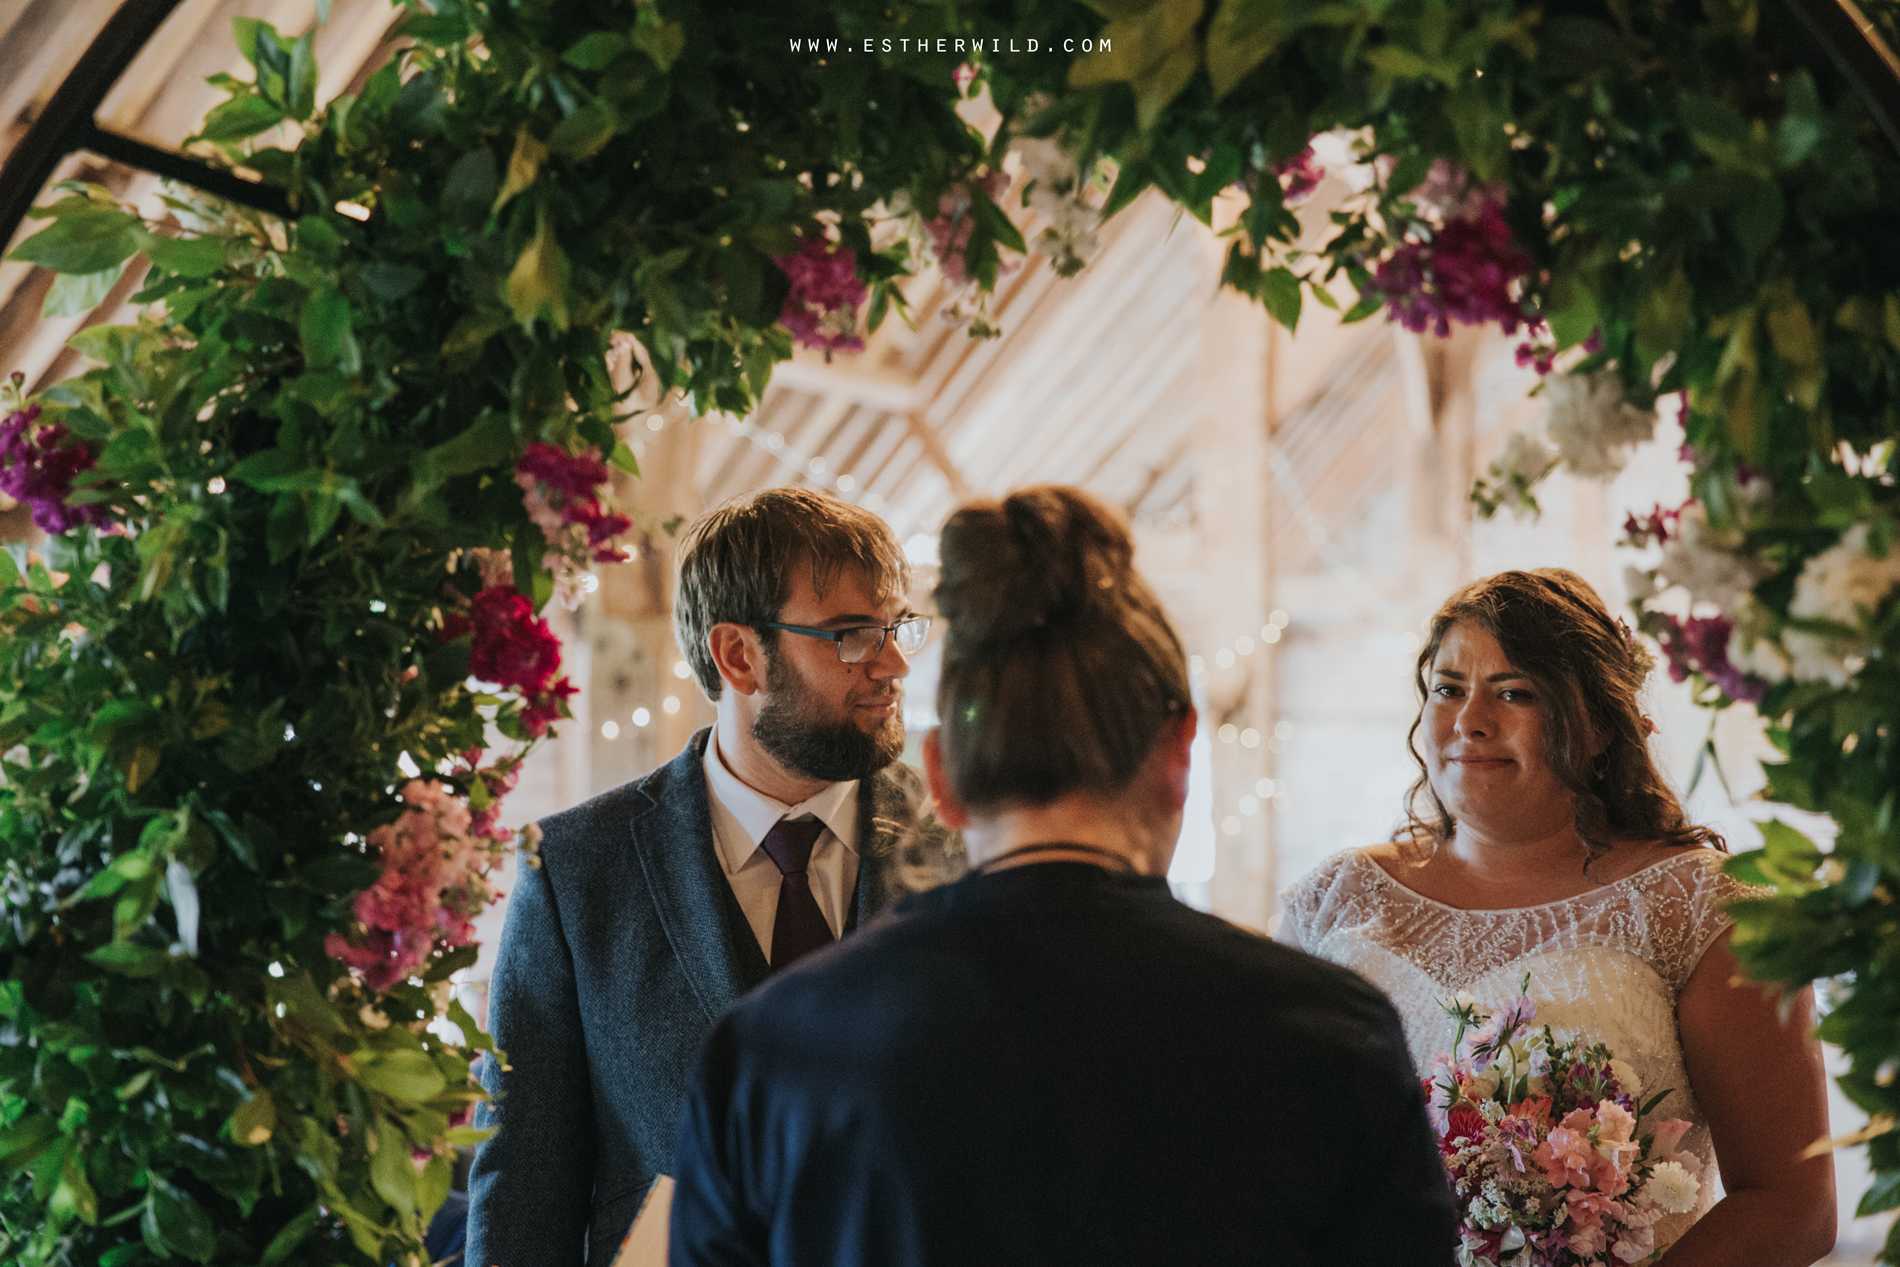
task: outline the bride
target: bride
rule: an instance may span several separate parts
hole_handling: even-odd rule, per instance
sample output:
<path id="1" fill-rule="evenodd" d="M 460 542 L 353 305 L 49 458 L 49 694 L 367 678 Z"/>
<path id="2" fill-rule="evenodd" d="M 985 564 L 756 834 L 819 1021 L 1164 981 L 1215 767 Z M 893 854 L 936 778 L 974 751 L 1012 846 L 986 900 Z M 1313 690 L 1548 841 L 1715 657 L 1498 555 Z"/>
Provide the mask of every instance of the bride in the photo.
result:
<path id="1" fill-rule="evenodd" d="M 1806 1267 L 1831 1252 L 1836 1221 L 1831 1158 L 1800 1159 L 1803 1149 L 1828 1133 L 1824 1073 L 1811 1027 L 1811 991 L 1781 1001 L 1760 985 L 1739 980 L 1723 906 L 1745 890 L 1720 872 L 1722 841 L 1690 823 L 1651 761 L 1638 697 L 1652 659 L 1619 626 L 1587 583 L 1569 571 L 1505 572 L 1463 587 L 1437 613 L 1419 663 L 1420 712 L 1411 732 L 1422 773 L 1409 797 L 1409 824 L 1394 842 L 1335 855 L 1285 893 L 1280 939 L 1357 971 L 1386 991 L 1400 1011 L 1417 1069 L 1451 1046 L 1452 1029 L 1438 1000 L 1463 993 L 1492 1008 L 1513 997 L 1527 971 L 1538 1018 L 1562 1039 L 1584 1035 L 1604 1042 L 1639 1073 L 1643 1100 L 1672 1087 L 1656 1113 L 1692 1123 L 1681 1147 L 1702 1157 L 1706 1181 L 1719 1160 L 1723 1199 L 1705 1181 L 1700 1209 L 1665 1219 L 1655 1229 L 1664 1267 Z"/>

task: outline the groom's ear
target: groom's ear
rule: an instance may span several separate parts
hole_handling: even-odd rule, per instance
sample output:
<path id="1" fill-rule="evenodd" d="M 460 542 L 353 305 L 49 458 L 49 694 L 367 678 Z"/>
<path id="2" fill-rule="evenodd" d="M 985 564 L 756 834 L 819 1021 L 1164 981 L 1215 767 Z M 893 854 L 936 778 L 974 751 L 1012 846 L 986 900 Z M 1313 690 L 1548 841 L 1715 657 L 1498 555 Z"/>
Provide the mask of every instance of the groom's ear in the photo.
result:
<path id="1" fill-rule="evenodd" d="M 939 728 L 926 733 L 923 743 L 923 757 L 926 785 L 935 806 L 936 818 L 951 830 L 963 830 L 970 821 L 969 813 L 955 793 L 944 765 Z"/>
<path id="2" fill-rule="evenodd" d="M 707 634 L 708 647 L 723 683 L 737 695 L 752 696 L 763 689 L 765 678 L 764 649 L 758 633 L 748 626 L 734 622 L 723 622 L 713 625 Z"/>

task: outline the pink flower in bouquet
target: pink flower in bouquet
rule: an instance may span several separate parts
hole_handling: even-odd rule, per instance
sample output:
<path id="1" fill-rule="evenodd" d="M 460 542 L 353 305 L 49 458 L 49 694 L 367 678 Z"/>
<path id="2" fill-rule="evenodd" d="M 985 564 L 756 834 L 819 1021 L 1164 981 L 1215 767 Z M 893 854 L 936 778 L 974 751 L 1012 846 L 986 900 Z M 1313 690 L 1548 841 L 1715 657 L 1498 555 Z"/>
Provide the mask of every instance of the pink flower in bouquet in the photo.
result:
<path id="1" fill-rule="evenodd" d="M 1691 1126 L 1689 1122 L 1679 1119 L 1671 1119 L 1658 1124 L 1653 1130 L 1652 1155 L 1665 1156 L 1678 1153 L 1682 1139 Z M 1700 1160 L 1688 1155 L 1695 1164 L 1696 1169 L 1700 1169 Z M 1676 1159 L 1680 1161 L 1683 1154 L 1679 1154 Z"/>
<path id="2" fill-rule="evenodd" d="M 1579 1108 L 1566 1115 L 1560 1125 L 1551 1130 L 1545 1142 L 1535 1150 L 1534 1157 L 1553 1185 L 1586 1188 L 1592 1183 L 1594 1164 L 1599 1158 L 1589 1135 L 1593 1122 L 1593 1112 L 1587 1108 Z"/>
<path id="3" fill-rule="evenodd" d="M 1632 1133 L 1635 1127 L 1635 1115 L 1614 1100 L 1603 1100 L 1597 1105 L 1598 1137 L 1599 1149 L 1608 1144 L 1620 1148 L 1632 1147 Z"/>
<path id="4" fill-rule="evenodd" d="M 856 313 L 868 291 L 857 275 L 855 251 L 845 246 L 834 247 L 819 236 L 804 237 L 797 253 L 774 257 L 774 262 L 792 283 L 779 319 L 800 345 L 824 350 L 828 357 L 832 351 L 860 351 L 865 344 L 857 332 Z"/>

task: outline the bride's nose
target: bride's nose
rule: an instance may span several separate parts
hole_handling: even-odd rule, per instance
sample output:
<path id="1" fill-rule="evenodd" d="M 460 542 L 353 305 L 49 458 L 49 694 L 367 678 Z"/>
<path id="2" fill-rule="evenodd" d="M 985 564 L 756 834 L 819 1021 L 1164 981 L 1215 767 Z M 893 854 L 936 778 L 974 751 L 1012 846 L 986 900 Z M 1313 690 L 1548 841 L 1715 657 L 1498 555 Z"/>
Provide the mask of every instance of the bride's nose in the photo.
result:
<path id="1" fill-rule="evenodd" d="M 1488 738 L 1493 730 L 1488 711 L 1481 700 L 1469 696 L 1458 710 L 1453 723 L 1458 734 L 1464 737 L 1474 739 Z"/>

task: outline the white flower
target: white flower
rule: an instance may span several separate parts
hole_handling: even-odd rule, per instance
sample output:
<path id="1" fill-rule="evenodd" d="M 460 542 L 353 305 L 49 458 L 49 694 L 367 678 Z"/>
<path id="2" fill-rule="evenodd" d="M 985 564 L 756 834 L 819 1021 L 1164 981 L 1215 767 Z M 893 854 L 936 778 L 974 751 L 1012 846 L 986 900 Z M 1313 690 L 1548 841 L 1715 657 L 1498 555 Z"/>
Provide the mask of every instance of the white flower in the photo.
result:
<path id="1" fill-rule="evenodd" d="M 1868 525 L 1856 524 L 1833 547 L 1808 559 L 1798 579 L 1790 609 L 1791 616 L 1828 619 L 1848 626 L 1860 626 L 1863 612 L 1871 613 L 1900 582 L 1900 549 L 1890 549 L 1885 558 L 1874 558 L 1868 551 Z"/>
<path id="2" fill-rule="evenodd" d="M 1587 374 L 1554 374 L 1544 382 L 1544 393 L 1550 402 L 1545 426 L 1568 470 L 1581 477 L 1603 479 L 1616 475 L 1626 466 L 1629 448 L 1653 438 L 1657 415 L 1651 410 L 1638 409 L 1626 400 L 1621 382 L 1614 371 L 1606 369 Z"/>
<path id="3" fill-rule="evenodd" d="M 1743 538 L 1738 530 L 1719 530 L 1709 526 L 1703 505 L 1696 501 L 1683 508 L 1676 522 L 1674 535 L 1664 544 L 1659 574 L 1670 583 L 1684 586 L 1695 600 L 1717 604 L 1725 614 L 1731 612 L 1752 587 L 1774 569 L 1738 552 Z"/>
<path id="4" fill-rule="evenodd" d="M 1031 242 L 1031 250 L 1049 257 L 1058 275 L 1073 276 L 1101 250 L 1096 231 L 1101 222 L 1100 212 L 1083 202 L 1084 184 L 1076 159 L 1053 138 L 1020 138 L 1011 144 L 1021 163 L 1023 173 L 1029 182 L 1027 204 L 1048 224 Z"/>
<path id="5" fill-rule="evenodd" d="M 1526 485 L 1534 484 L 1546 476 L 1558 455 L 1542 437 L 1529 432 L 1519 431 L 1508 436 L 1504 442 L 1496 466 L 1500 475 L 1507 479 L 1516 478 Z"/>
<path id="6" fill-rule="evenodd" d="M 1610 1062 L 1610 1070 L 1623 1093 L 1635 1099 L 1642 1095 L 1642 1081 L 1635 1067 L 1625 1060 L 1614 1058 Z"/>
<path id="7" fill-rule="evenodd" d="M 1836 545 L 1807 560 L 1798 578 L 1790 609 L 1791 617 L 1826 620 L 1854 629 L 1863 629 L 1868 619 L 1900 582 L 1900 549 L 1891 550 L 1886 558 L 1876 558 L 1868 552 L 1868 527 L 1862 523 L 1851 528 Z M 1864 667 L 1869 645 L 1863 635 L 1835 635 L 1790 629 L 1782 637 L 1788 675 L 1800 681 L 1823 681 L 1840 689 Z"/>
<path id="8" fill-rule="evenodd" d="M 1378 175 L 1373 164 L 1363 161 L 1360 146 L 1371 144 L 1370 128 L 1351 131 L 1340 127 L 1314 136 L 1309 140 L 1315 162 L 1326 171 L 1327 175 L 1341 182 L 1354 192 L 1363 191 L 1375 182 Z"/>
<path id="9" fill-rule="evenodd" d="M 1788 630 L 1782 638 L 1789 660 L 1789 676 L 1803 682 L 1824 681 L 1837 688 L 1843 688 L 1866 663 L 1853 640 L 1833 638 L 1796 630 Z"/>
<path id="10" fill-rule="evenodd" d="M 1666 1160 L 1653 1169 L 1643 1191 L 1660 1207 L 1672 1214 L 1686 1213 L 1695 1208 L 1700 1192 L 1700 1180 L 1678 1162 Z"/>
<path id="11" fill-rule="evenodd" d="M 1772 683 L 1779 682 L 1791 676 L 1792 668 L 1788 654 L 1770 633 L 1772 617 L 1766 608 L 1750 596 L 1738 602 L 1733 614 L 1734 627 L 1726 649 L 1726 655 L 1731 665 L 1744 674 Z"/>
<path id="12" fill-rule="evenodd" d="M 1488 1067 L 1472 1074 L 1467 1092 L 1469 1096 L 1480 1101 L 1489 1100 L 1496 1092 L 1501 1082 L 1501 1075 L 1495 1067 Z"/>

